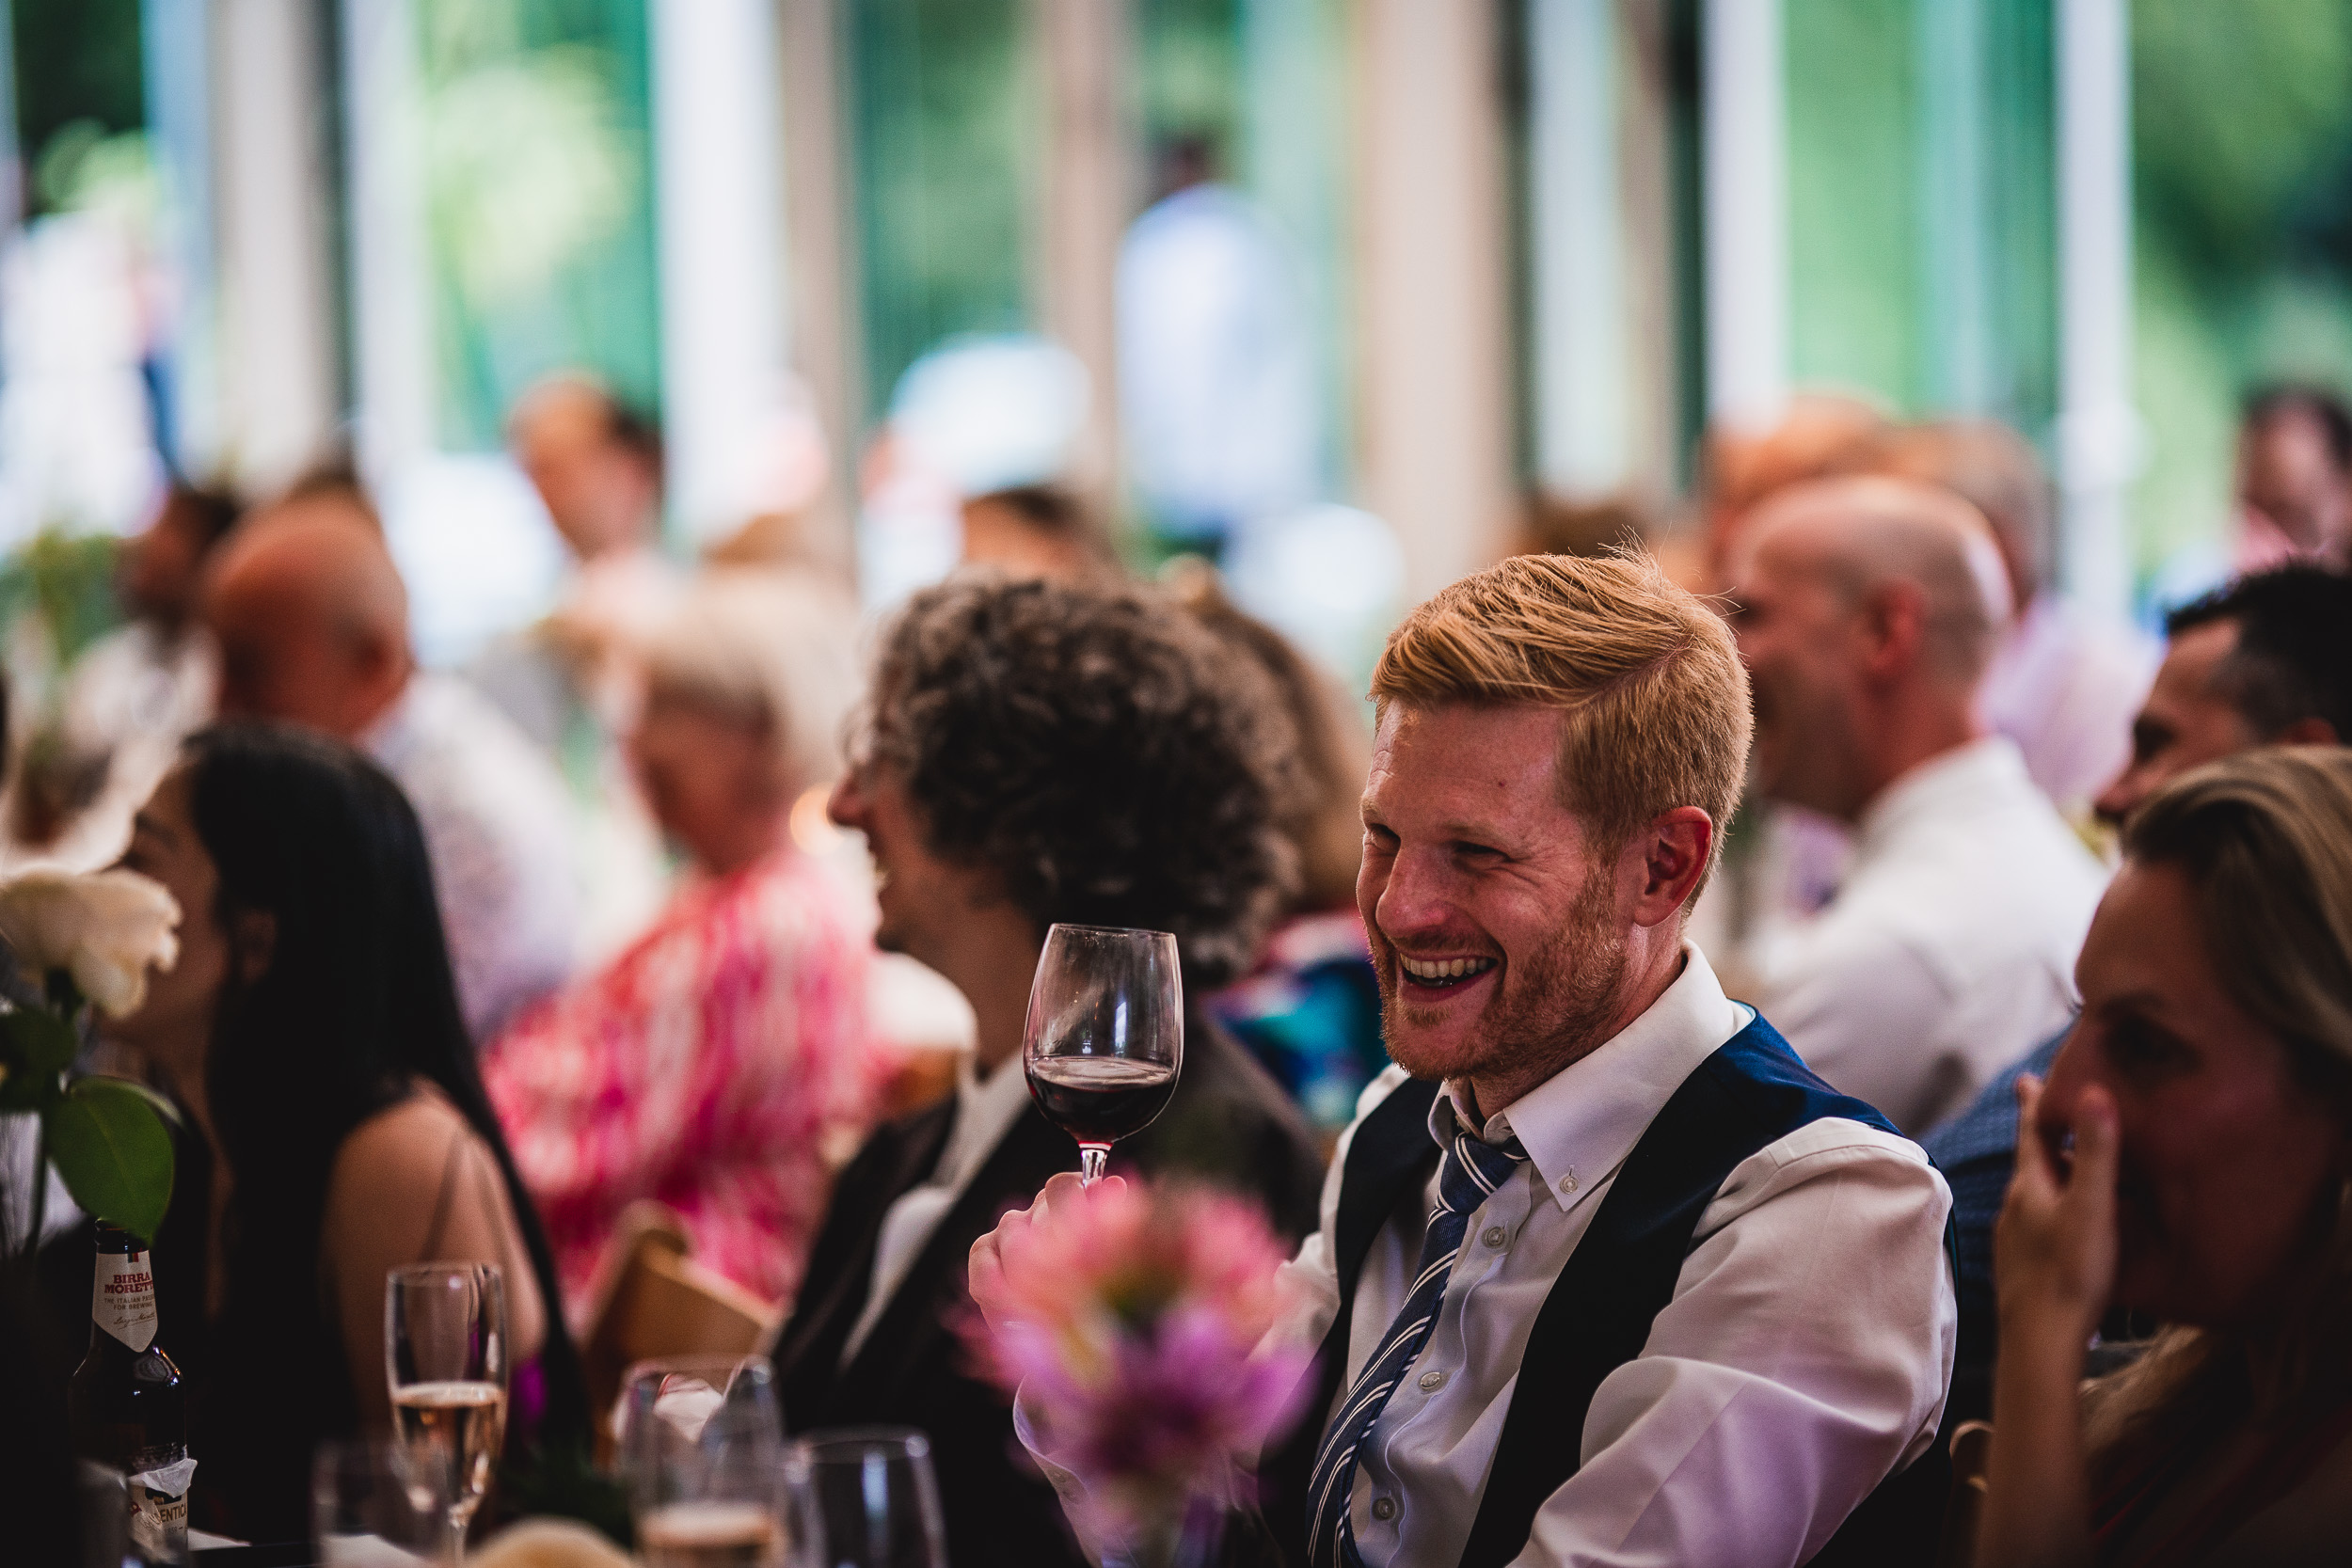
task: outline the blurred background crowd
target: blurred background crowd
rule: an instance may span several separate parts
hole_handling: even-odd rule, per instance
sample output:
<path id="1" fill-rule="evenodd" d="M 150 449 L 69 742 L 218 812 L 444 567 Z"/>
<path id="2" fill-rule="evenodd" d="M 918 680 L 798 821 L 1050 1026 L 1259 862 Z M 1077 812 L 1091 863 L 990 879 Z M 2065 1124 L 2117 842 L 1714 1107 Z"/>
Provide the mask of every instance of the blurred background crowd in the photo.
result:
<path id="1" fill-rule="evenodd" d="M 2352 8 L 2310 0 L 12 0 L 0 10 L 0 621 L 10 683 L 0 869 L 110 863 L 185 737 L 217 714 L 289 720 L 361 748 L 401 784 L 421 821 L 465 1022 L 578 1316 L 629 1197 L 657 1194 L 689 1217 L 696 1255 L 768 1313 L 792 1294 L 827 1179 L 878 1116 L 948 1091 L 977 1030 L 965 995 L 904 953 L 874 953 L 873 808 L 836 798 L 875 626 L 961 565 L 1094 589 L 1147 578 L 1267 674 L 1302 776 L 1278 815 L 1301 873 L 1278 923 L 1211 1006 L 1327 1135 L 1383 1061 L 1354 890 L 1370 662 L 1403 609 L 1505 553 L 1650 550 L 1679 583 L 1755 613 L 1773 498 L 1813 481 L 1901 481 L 1894 491 L 1808 489 L 1812 510 L 1913 521 L 1957 494 L 1991 529 L 1959 590 L 1934 562 L 1846 562 L 1855 580 L 1909 582 L 1960 649 L 1889 711 L 1946 726 L 1867 778 L 1773 770 L 1772 736 L 1818 761 L 1847 733 L 1893 734 L 1742 620 L 1764 721 L 1760 806 L 1743 815 L 1696 937 L 1819 1061 L 1835 1061 L 1841 1006 L 1818 916 L 1863 882 L 1879 785 L 1989 731 L 2018 752 L 1977 779 L 2053 918 L 2042 983 L 1962 1028 L 1985 1059 L 1912 1065 L 1867 1093 L 1911 1132 L 1938 1123 L 2059 1021 L 2103 829 L 2132 802 L 2167 613 L 2248 570 L 2343 562 L 2352 525 Z"/>

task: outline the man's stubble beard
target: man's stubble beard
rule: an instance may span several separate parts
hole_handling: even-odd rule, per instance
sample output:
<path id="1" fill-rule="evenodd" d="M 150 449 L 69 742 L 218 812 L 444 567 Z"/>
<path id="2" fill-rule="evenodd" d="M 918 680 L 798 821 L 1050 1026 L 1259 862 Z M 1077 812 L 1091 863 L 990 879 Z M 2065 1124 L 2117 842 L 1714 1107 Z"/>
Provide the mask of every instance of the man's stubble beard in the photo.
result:
<path id="1" fill-rule="evenodd" d="M 1402 967 L 1394 958 L 1379 971 L 1384 1037 L 1391 1057 L 1415 1078 L 1470 1077 L 1546 1059 L 1565 1066 L 1601 1042 L 1591 1037 L 1613 1013 L 1629 962 L 1625 936 L 1613 927 L 1614 866 L 1606 861 L 1591 869 L 1562 930 L 1530 959 L 1503 967 L 1502 985 L 1477 1021 L 1471 1055 L 1448 1061 L 1422 1055 L 1407 1037 L 1417 1011 L 1402 994 Z"/>

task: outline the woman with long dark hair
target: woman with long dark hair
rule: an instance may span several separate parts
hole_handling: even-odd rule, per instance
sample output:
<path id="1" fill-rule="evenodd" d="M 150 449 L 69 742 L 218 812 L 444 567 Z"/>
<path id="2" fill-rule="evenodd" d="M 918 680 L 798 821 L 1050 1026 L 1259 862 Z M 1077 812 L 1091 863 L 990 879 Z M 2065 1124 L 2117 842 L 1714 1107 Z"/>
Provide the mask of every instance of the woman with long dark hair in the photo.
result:
<path id="1" fill-rule="evenodd" d="M 389 1423 L 383 1348 L 385 1272 L 423 1259 L 496 1262 L 504 1272 L 514 1379 L 509 1443 L 584 1433 L 586 1418 L 576 1360 L 563 1324 L 550 1254 L 478 1077 L 459 1007 L 420 825 L 397 784 L 356 751 L 276 725 L 230 724 L 201 731 L 138 816 L 125 864 L 167 885 L 182 905 L 181 959 L 152 982 L 145 1006 L 107 1031 L 166 1077 L 196 1130 L 174 1209 L 202 1205 L 178 1258 L 158 1257 L 158 1270 L 202 1271 L 200 1322 L 162 1326 L 194 1384 L 189 1450 L 200 1462 L 192 1504 L 197 1524 L 257 1540 L 300 1539 L 308 1530 L 308 1464 L 318 1441 Z"/>

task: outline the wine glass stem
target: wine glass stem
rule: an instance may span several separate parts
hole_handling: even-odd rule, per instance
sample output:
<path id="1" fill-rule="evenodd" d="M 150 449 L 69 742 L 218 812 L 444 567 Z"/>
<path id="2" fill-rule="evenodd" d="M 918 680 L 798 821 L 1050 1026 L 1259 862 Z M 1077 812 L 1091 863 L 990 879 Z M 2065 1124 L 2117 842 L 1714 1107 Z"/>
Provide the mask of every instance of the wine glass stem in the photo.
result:
<path id="1" fill-rule="evenodd" d="M 1105 1172 L 1110 1145 L 1106 1144 L 1081 1144 L 1082 1167 L 1081 1172 L 1082 1186 L 1090 1187 L 1102 1179 Z"/>
<path id="2" fill-rule="evenodd" d="M 461 1568 L 469 1516 L 471 1510 L 462 1505 L 449 1510 L 446 1553 L 447 1568 Z"/>

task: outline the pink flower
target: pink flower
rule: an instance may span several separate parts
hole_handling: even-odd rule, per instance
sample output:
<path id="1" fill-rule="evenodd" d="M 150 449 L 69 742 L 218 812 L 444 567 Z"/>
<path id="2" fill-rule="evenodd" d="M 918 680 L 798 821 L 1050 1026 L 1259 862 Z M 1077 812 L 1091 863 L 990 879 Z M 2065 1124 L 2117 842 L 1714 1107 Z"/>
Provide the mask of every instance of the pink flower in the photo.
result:
<path id="1" fill-rule="evenodd" d="M 1260 1348 L 1280 1307 L 1275 1275 L 1284 1254 L 1252 1205 L 1197 1186 L 1100 1183 L 1009 1241 L 1000 1257 L 1010 1307 L 995 1331 L 977 1323 L 967 1332 L 989 1375 L 1009 1393 L 1017 1391 L 1054 1444 L 1057 1458 L 1085 1478 L 1113 1532 L 1154 1513 L 1163 1514 L 1228 1474 L 1232 1455 L 1258 1449 L 1288 1425 L 1310 1358 L 1301 1351 Z"/>

